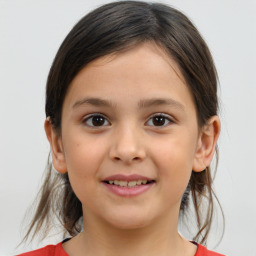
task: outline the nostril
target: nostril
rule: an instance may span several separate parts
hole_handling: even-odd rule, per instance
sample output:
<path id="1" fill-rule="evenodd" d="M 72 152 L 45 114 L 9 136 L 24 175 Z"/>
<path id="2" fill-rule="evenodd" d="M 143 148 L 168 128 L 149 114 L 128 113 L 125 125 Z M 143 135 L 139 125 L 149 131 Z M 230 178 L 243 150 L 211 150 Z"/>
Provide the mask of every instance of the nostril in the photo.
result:
<path id="1" fill-rule="evenodd" d="M 135 157 L 130 160 L 132 161 L 138 161 L 142 158 L 138 157 Z M 114 157 L 114 160 L 118 161 L 123 160 L 119 157 Z"/>
<path id="2" fill-rule="evenodd" d="M 130 163 L 133 161 L 136 162 L 134 161 L 138 162 L 144 159 L 145 159 L 146 155 L 145 149 L 142 147 L 137 146 L 139 145 L 131 145 L 131 142 L 122 143 L 119 141 L 114 143 L 113 144 L 110 148 L 109 153 L 110 160 L 111 159 L 118 162 L 120 161 Z"/>

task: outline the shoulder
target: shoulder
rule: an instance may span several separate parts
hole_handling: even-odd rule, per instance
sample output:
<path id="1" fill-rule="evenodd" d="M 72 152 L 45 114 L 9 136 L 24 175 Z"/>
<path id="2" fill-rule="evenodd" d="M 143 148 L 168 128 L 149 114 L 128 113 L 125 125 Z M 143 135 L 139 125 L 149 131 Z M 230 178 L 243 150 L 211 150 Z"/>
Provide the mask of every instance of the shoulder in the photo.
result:
<path id="1" fill-rule="evenodd" d="M 225 255 L 214 252 L 209 250 L 205 247 L 199 244 L 197 244 L 198 248 L 196 253 L 195 256 L 225 256 Z"/>
<path id="2" fill-rule="evenodd" d="M 68 256 L 68 255 L 64 250 L 62 247 L 62 242 L 61 242 L 56 245 L 48 245 L 42 248 L 28 252 L 22 254 L 16 255 L 19 256 Z"/>

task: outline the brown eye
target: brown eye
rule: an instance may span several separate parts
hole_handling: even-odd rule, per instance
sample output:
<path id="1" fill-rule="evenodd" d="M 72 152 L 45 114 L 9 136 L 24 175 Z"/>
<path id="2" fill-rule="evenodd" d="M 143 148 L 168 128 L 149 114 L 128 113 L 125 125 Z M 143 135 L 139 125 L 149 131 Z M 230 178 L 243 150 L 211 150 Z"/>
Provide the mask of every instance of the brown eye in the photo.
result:
<path id="1" fill-rule="evenodd" d="M 157 116 L 152 118 L 154 119 L 152 121 L 155 126 L 163 126 L 165 124 L 166 118 L 162 116 Z"/>
<path id="2" fill-rule="evenodd" d="M 101 115 L 92 115 L 90 116 L 83 121 L 83 123 L 84 123 L 88 126 L 95 127 L 99 127 L 109 125 L 109 123 L 105 117 Z"/>
<path id="3" fill-rule="evenodd" d="M 171 118 L 170 117 L 163 114 L 157 114 L 152 117 L 151 117 L 147 123 L 147 125 L 152 126 L 157 126 L 161 127 L 166 126 L 171 123 L 173 122 Z"/>

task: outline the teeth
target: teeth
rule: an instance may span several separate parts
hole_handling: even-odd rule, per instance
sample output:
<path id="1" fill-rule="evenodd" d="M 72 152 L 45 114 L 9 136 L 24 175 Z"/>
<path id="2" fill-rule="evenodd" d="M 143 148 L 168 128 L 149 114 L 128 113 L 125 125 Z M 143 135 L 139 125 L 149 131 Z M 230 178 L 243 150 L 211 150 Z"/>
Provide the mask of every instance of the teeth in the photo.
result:
<path id="1" fill-rule="evenodd" d="M 129 187 L 137 186 L 136 185 L 137 182 L 135 181 L 129 181 L 128 184 Z"/>
<path id="2" fill-rule="evenodd" d="M 125 187 L 133 187 L 138 186 L 143 184 L 143 185 L 147 184 L 147 180 L 129 181 L 130 182 L 126 181 L 112 180 L 113 181 L 108 181 L 109 184 L 113 185 L 113 184 L 118 186 Z"/>
<path id="3" fill-rule="evenodd" d="M 128 181 L 127 183 L 127 181 L 119 181 L 120 186 L 123 186 L 121 187 L 127 186 Z M 129 183 L 130 183 L 131 182 L 129 182 Z"/>
<path id="4" fill-rule="evenodd" d="M 142 180 L 138 180 L 136 183 L 137 185 L 141 185 L 142 184 Z"/>

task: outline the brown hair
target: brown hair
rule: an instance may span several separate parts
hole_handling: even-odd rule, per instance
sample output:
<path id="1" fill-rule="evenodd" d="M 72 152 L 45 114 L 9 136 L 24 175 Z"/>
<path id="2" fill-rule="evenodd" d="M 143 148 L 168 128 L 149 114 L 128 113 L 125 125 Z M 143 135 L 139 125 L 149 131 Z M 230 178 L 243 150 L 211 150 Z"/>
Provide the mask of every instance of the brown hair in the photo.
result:
<path id="1" fill-rule="evenodd" d="M 46 117 L 50 117 L 51 122 L 57 132 L 61 133 L 61 123 L 62 105 L 70 83 L 82 68 L 95 59 L 109 54 L 126 50 L 145 41 L 150 41 L 156 43 L 170 55 L 178 64 L 193 97 L 197 112 L 199 128 L 206 124 L 209 118 L 217 114 L 218 107 L 217 88 L 217 74 L 211 54 L 206 44 L 197 30 L 188 18 L 180 12 L 173 8 L 159 3 L 149 3 L 137 1 L 121 1 L 107 4 L 93 11 L 81 19 L 73 28 L 61 45 L 54 60 L 48 77 L 46 91 L 46 103 L 45 107 Z M 48 172 L 40 192 L 40 199 L 37 210 L 26 235 L 25 240 L 32 232 L 33 236 L 44 227 L 48 231 L 51 227 L 50 214 L 54 214 L 59 220 L 66 231 L 73 236 L 81 231 L 82 225 L 79 220 L 82 216 L 82 207 L 81 203 L 72 190 L 67 173 L 63 174 L 56 173 L 52 168 L 51 163 L 48 159 Z M 190 180 L 181 202 L 180 212 L 183 216 L 191 199 L 195 209 L 198 231 L 194 236 L 194 240 L 205 244 L 212 222 L 213 214 L 214 194 L 212 188 L 212 178 L 210 169 L 208 166 L 204 171 L 197 173 L 192 171 Z M 205 212 L 201 210 L 203 198 L 207 203 Z M 48 232 L 43 232 L 45 237 Z"/>

